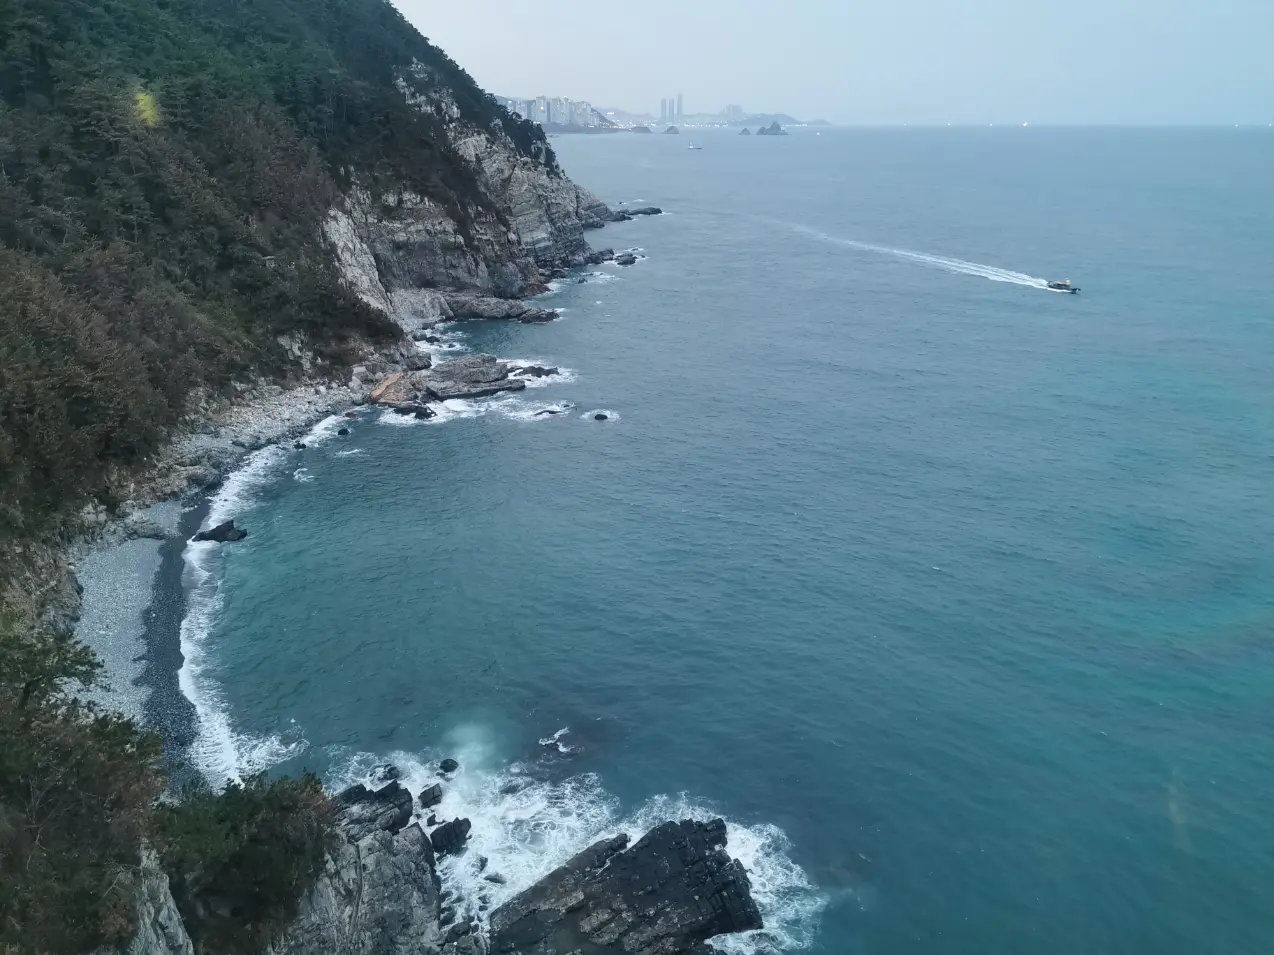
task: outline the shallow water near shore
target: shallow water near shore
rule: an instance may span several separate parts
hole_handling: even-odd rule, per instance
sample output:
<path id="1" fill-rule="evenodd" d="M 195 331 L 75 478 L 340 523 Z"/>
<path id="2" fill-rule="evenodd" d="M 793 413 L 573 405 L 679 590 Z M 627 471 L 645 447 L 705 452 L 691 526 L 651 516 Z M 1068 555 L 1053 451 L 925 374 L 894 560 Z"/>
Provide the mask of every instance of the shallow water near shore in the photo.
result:
<path id="1" fill-rule="evenodd" d="M 1274 825 L 1263 803 L 1274 787 L 1274 512 L 1268 504 L 1274 480 L 1274 298 L 1267 287 L 1274 244 L 1274 137 L 1256 131 L 797 131 L 783 139 L 706 135 L 700 152 L 674 137 L 558 137 L 553 142 L 569 174 L 613 203 L 638 197 L 670 211 L 591 234 L 593 245 L 642 249 L 645 260 L 560 286 L 545 301 L 567 311 L 549 326 L 473 322 L 448 331 L 463 348 L 568 368 L 572 374 L 511 397 L 449 404 L 440 419 L 422 423 L 364 410 L 346 438 L 324 424 L 306 451 L 261 451 L 210 507 L 250 530 L 243 544 L 188 550 L 183 688 L 202 717 L 192 755 L 213 779 L 260 769 L 317 771 L 336 787 L 391 759 L 419 787 L 442 755 L 463 762 L 440 813 L 473 818 L 475 852 L 447 866 L 477 915 L 600 835 L 687 813 L 725 815 L 762 901 L 768 931 L 724 944 L 731 951 L 841 953 L 1228 953 L 1262 951 L 1274 933 Z M 1040 281 L 1071 277 L 1084 291 L 1072 297 L 1041 290 Z M 509 883 L 493 887 L 471 869 L 480 853 Z"/>

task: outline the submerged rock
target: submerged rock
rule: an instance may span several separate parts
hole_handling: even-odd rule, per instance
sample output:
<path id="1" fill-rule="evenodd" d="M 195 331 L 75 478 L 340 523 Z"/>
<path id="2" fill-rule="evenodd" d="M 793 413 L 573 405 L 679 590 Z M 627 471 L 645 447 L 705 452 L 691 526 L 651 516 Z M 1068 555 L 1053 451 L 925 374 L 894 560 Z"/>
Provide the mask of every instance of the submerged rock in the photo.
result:
<path id="1" fill-rule="evenodd" d="M 214 542 L 219 543 L 236 542 L 245 539 L 248 535 L 246 531 L 236 528 L 234 520 L 229 520 L 211 529 L 197 533 L 192 540 L 196 542 Z"/>
<path id="2" fill-rule="evenodd" d="M 597 413 L 593 416 L 593 420 L 598 421 L 604 421 L 609 420 L 609 416 L 604 413 Z"/>
<path id="3" fill-rule="evenodd" d="M 337 436 L 347 436 L 351 433 L 348 428 L 342 427 L 337 432 Z"/>
<path id="4" fill-rule="evenodd" d="M 745 869 L 726 854 L 726 824 L 719 819 L 708 822 L 668 822 L 650 831 L 630 849 L 626 835 L 598 842 L 492 913 L 490 921 L 490 951 L 499 955 L 568 955 L 572 953 L 702 953 L 702 943 L 713 936 L 763 928 Z"/>

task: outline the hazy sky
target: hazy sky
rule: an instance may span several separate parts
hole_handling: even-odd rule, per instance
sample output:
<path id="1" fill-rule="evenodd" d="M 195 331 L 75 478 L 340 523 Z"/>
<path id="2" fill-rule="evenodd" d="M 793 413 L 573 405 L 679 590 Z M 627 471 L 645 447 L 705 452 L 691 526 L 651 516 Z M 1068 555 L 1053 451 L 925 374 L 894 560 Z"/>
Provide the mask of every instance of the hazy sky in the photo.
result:
<path id="1" fill-rule="evenodd" d="M 591 100 L 594 105 L 658 112 L 660 97 L 684 92 L 687 111 L 716 111 L 733 102 L 755 112 L 777 111 L 847 123 L 1274 123 L 1274 0 L 635 0 L 394 0 L 408 18 L 493 93 L 512 96 L 555 95 Z"/>

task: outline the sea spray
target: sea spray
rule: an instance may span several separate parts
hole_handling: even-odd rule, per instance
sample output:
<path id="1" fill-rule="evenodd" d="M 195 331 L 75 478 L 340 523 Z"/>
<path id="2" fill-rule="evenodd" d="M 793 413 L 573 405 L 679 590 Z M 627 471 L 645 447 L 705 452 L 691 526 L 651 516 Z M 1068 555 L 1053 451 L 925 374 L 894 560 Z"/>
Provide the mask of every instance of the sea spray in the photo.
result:
<path id="1" fill-rule="evenodd" d="M 440 874 L 446 887 L 454 891 L 457 914 L 484 927 L 491 912 L 598 840 L 625 832 L 633 841 L 666 820 L 726 818 L 729 833 L 727 851 L 746 868 L 765 926 L 763 930 L 714 940 L 712 946 L 730 955 L 751 955 L 802 950 L 810 945 L 826 900 L 791 857 L 791 845 L 781 829 L 769 824 L 748 825 L 731 819 L 708 801 L 682 794 L 655 796 L 627 813 L 595 773 L 581 773 L 560 777 L 570 732 L 565 728 L 539 742 L 546 752 L 523 761 L 507 761 L 484 728 L 469 726 L 449 734 L 450 748 L 437 754 L 391 753 L 387 758 L 402 772 L 401 781 L 414 795 L 438 780 L 438 756 L 454 756 L 461 767 L 444 782 L 442 802 L 422 815 L 435 815 L 440 822 L 465 817 L 472 822 L 467 853 L 440 861 Z M 335 760 L 327 782 L 333 792 L 355 782 L 373 784 L 373 767 L 385 763 L 386 756 L 362 753 Z"/>

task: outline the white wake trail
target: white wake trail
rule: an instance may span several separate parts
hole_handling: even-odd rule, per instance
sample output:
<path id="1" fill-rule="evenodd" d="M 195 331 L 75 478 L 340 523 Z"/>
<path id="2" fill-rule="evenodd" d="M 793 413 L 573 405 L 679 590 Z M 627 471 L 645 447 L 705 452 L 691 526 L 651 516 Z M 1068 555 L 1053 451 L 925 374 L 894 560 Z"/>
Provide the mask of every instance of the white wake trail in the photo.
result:
<path id="1" fill-rule="evenodd" d="M 809 227 L 791 223 L 782 223 L 785 227 L 802 234 L 827 242 L 858 250 L 887 255 L 939 268 L 954 273 L 971 275 L 998 282 L 1010 283 L 1043 289 L 1047 289 L 1047 280 L 1019 272 L 954 258 L 872 244 L 835 236 Z"/>

